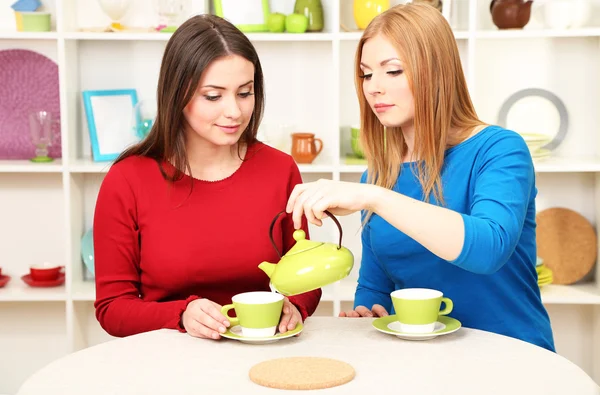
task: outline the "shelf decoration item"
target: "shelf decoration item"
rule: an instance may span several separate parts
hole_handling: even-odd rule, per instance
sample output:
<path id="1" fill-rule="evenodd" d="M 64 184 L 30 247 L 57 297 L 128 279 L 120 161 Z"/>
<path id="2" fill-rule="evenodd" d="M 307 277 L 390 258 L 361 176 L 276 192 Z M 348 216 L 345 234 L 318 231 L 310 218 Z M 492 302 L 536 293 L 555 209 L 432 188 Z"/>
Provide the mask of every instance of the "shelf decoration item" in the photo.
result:
<path id="1" fill-rule="evenodd" d="M 553 207 L 539 212 L 536 216 L 537 227 L 536 232 L 537 254 L 543 261 L 544 265 L 552 271 L 553 283 L 567 285 L 576 283 L 588 275 L 596 263 L 597 251 L 597 235 L 591 223 L 580 214 L 570 209 L 559 207 Z"/>
<path id="2" fill-rule="evenodd" d="M 309 133 L 292 133 L 292 145 L 291 154 L 297 163 L 302 164 L 311 164 L 323 149 L 323 143 L 321 139 L 315 138 L 315 134 Z"/>
<path id="3" fill-rule="evenodd" d="M 542 258 L 538 257 L 537 256 L 536 270 L 538 277 L 538 286 L 541 288 L 546 285 L 553 283 L 553 273 L 551 269 L 544 265 Z"/>
<path id="4" fill-rule="evenodd" d="M 11 5 L 11 8 L 16 12 L 30 12 L 35 11 L 39 8 L 40 8 L 42 4 L 39 0 L 19 0 L 17 1 Z"/>
<path id="5" fill-rule="evenodd" d="M 493 23 L 500 29 L 521 29 L 526 26 L 530 19 L 533 0 L 526 1 L 524 0 L 492 0 L 490 4 L 490 11 Z"/>
<path id="6" fill-rule="evenodd" d="M 230 22 L 243 32 L 265 32 L 269 31 L 267 22 L 270 12 L 269 0 L 244 0 L 243 2 L 238 0 L 213 0 L 215 15 L 224 18 Z"/>
<path id="7" fill-rule="evenodd" d="M 138 102 L 137 93 L 135 89 L 122 89 L 120 90 L 92 90 L 82 92 L 93 157 L 93 161 L 113 161 L 126 148 L 140 140 L 137 134 L 137 125 L 133 121 L 136 106 Z"/>
<path id="8" fill-rule="evenodd" d="M 125 15 L 127 13 L 132 2 L 131 0 L 97 0 L 102 10 L 111 20 L 109 27 L 109 31 L 121 31 L 126 30 L 126 27 L 119 22 Z"/>
<path id="9" fill-rule="evenodd" d="M 353 5 L 353 14 L 355 22 L 359 30 L 364 30 L 372 20 L 378 15 L 382 13 L 390 8 L 390 0 L 354 0 Z"/>
<path id="10" fill-rule="evenodd" d="M 516 92 L 509 96 L 501 106 L 498 117 L 498 125 L 520 133 L 525 138 L 534 158 L 548 156 L 553 151 L 557 149 L 566 137 L 569 126 L 569 117 L 567 109 L 562 100 L 555 94 L 547 90 L 538 88 L 528 88 Z M 511 117 L 511 112 L 517 115 Z M 546 132 L 556 130 L 556 132 Z"/>
<path id="11" fill-rule="evenodd" d="M 81 245 L 80 250 L 81 256 L 85 266 L 91 275 L 95 275 L 94 257 L 93 234 L 93 229 L 89 229 L 84 235 L 81 240 Z"/>
<path id="12" fill-rule="evenodd" d="M 0 50 L 0 159 L 30 159 L 35 156 L 35 148 L 31 138 L 29 114 L 33 111 L 43 110 L 55 115 L 58 120 L 60 112 L 58 68 L 56 63 L 40 53 L 23 49 Z M 61 158 L 61 145 L 60 130 L 53 130 L 53 144 L 48 151 L 48 156 L 52 158 Z"/>
<path id="13" fill-rule="evenodd" d="M 159 20 L 159 25 L 156 29 L 161 32 L 166 32 L 170 33 L 175 31 L 179 25 L 181 21 L 183 10 L 184 5 L 182 0 L 157 0 L 157 4 Z"/>
<path id="14" fill-rule="evenodd" d="M 311 32 L 319 32 L 323 30 L 324 26 L 324 22 L 323 9 L 322 5 L 321 0 L 296 0 L 294 8 L 294 14 L 301 14 L 305 15 L 308 19 L 308 25 L 306 31 Z"/>
<path id="15" fill-rule="evenodd" d="M 438 11 L 442 12 L 443 8 L 443 4 L 442 0 L 413 0 L 410 2 L 415 3 L 423 3 L 428 4 L 432 6 L 437 9 L 438 9 Z"/>
<path id="16" fill-rule="evenodd" d="M 33 162 L 50 162 L 54 159 L 48 156 L 48 149 L 54 142 L 54 136 L 60 135 L 60 122 L 53 119 L 53 115 L 51 113 L 41 110 L 43 111 L 34 111 L 29 114 L 30 129 L 32 141 L 35 147 L 35 156 L 29 160 Z"/>

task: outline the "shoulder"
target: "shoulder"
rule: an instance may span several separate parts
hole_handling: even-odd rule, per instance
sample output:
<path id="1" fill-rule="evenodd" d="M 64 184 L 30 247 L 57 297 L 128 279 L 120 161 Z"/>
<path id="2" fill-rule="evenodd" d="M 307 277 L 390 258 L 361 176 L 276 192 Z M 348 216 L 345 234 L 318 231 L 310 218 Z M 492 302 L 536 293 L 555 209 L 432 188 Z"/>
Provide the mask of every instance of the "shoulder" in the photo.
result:
<path id="1" fill-rule="evenodd" d="M 132 188 L 136 181 L 142 179 L 147 179 L 148 175 L 153 173 L 160 174 L 158 164 L 154 159 L 142 156 L 130 156 L 112 165 L 104 179 L 103 184 L 127 184 Z"/>
<path id="2" fill-rule="evenodd" d="M 517 132 L 492 124 L 471 138 L 476 140 L 473 148 L 477 151 L 476 156 L 482 167 L 490 165 L 507 166 L 514 164 L 524 165 L 529 167 L 533 167 L 533 165 L 530 151 L 523 137 Z"/>
<path id="3" fill-rule="evenodd" d="M 475 144 L 473 144 L 476 150 L 484 153 L 490 151 L 504 151 L 508 153 L 512 151 L 523 152 L 530 152 L 523 137 L 518 133 L 512 130 L 506 129 L 500 126 L 494 125 L 490 125 L 471 138 Z M 465 143 L 469 143 L 468 139 Z"/>

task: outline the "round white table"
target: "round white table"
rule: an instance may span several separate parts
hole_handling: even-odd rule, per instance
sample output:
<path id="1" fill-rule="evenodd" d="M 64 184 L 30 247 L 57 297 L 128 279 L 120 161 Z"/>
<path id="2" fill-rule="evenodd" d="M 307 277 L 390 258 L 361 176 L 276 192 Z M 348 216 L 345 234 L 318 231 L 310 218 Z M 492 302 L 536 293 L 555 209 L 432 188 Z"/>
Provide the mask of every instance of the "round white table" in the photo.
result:
<path id="1" fill-rule="evenodd" d="M 409 341 L 379 332 L 371 326 L 372 319 L 359 318 L 310 317 L 300 336 L 262 345 L 241 343 L 235 340 L 223 339 L 217 341 L 200 339 L 172 330 L 160 330 L 111 341 L 76 352 L 53 362 L 30 377 L 22 386 L 17 395 L 42 394 L 80 395 L 163 394 L 244 394 L 307 393 L 315 391 L 288 391 L 266 388 L 253 383 L 248 376 L 249 369 L 259 362 L 275 358 L 295 356 L 317 356 L 337 359 L 352 364 L 357 375 L 350 383 L 316 392 L 326 394 L 366 394 L 371 393 L 424 394 L 559 394 L 600 395 L 599 386 L 578 367 L 563 357 L 539 347 L 511 338 L 473 329 L 461 328 L 457 332 L 425 341 Z"/>

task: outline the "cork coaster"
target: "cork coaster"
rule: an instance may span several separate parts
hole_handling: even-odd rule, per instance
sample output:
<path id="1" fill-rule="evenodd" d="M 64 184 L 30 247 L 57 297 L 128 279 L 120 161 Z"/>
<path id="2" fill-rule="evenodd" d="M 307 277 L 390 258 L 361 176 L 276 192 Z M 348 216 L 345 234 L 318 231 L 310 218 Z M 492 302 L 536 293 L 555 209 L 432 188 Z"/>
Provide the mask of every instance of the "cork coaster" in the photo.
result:
<path id="1" fill-rule="evenodd" d="M 594 266 L 597 255 L 597 239 L 595 231 L 587 219 L 575 211 L 564 208 L 551 208 L 539 212 L 536 217 L 537 227 L 536 233 L 537 255 L 542 258 L 545 265 L 553 271 L 553 284 L 572 284 L 580 280 L 588 274 Z"/>
<path id="2" fill-rule="evenodd" d="M 265 387 L 292 390 L 308 390 L 329 388 L 342 385 L 352 380 L 355 376 L 355 369 L 347 363 L 332 359 L 316 357 L 290 357 L 271 360 L 260 363 L 251 368 L 249 374 L 251 380 L 255 383 Z"/>

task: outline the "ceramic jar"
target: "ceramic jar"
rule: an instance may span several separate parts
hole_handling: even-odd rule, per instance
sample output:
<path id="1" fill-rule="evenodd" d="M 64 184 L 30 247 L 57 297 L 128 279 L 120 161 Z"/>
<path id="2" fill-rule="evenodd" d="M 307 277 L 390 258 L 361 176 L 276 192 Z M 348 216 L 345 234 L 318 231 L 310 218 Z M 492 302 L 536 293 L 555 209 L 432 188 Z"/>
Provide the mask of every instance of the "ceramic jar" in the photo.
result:
<path id="1" fill-rule="evenodd" d="M 390 0 L 354 0 L 353 7 L 354 20 L 359 30 L 364 30 L 372 20 L 374 18 L 378 15 L 382 13 L 390 8 Z"/>
<path id="2" fill-rule="evenodd" d="M 311 32 L 318 32 L 323 30 L 324 26 L 323 8 L 322 5 L 321 0 L 296 0 L 294 8 L 294 13 L 299 14 L 305 15 L 308 19 L 308 26 L 306 31 Z"/>
<path id="3" fill-rule="evenodd" d="M 533 3 L 533 0 L 526 1 L 522 0 L 493 0 L 490 4 L 490 12 L 492 16 L 493 23 L 500 29 L 521 29 L 529 22 L 531 14 L 531 7 Z"/>
<path id="4" fill-rule="evenodd" d="M 295 161 L 300 164 L 310 164 L 322 150 L 323 146 L 322 140 L 315 138 L 315 135 L 311 133 L 294 133 L 292 136 L 292 145 L 291 154 Z"/>

